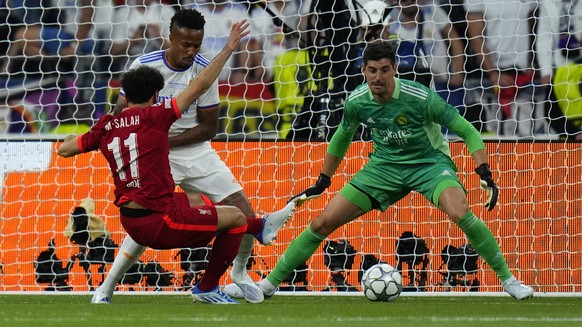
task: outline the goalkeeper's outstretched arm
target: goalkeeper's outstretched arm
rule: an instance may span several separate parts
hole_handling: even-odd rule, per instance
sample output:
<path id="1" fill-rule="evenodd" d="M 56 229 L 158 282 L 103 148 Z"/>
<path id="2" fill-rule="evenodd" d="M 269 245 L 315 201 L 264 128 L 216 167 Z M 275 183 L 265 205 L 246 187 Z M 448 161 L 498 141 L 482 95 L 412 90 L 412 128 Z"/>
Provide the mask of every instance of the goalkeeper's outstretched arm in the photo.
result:
<path id="1" fill-rule="evenodd" d="M 304 191 L 293 196 L 288 202 L 295 202 L 297 207 L 301 206 L 306 200 L 318 197 L 331 185 L 331 179 L 335 173 L 350 145 L 353 135 L 345 131 L 340 125 L 329 144 L 320 174 L 315 184 Z"/>
<path id="2" fill-rule="evenodd" d="M 486 191 L 486 199 L 483 205 L 490 211 L 494 208 L 497 202 L 499 190 L 495 182 L 494 182 L 490 168 L 488 164 L 488 155 L 487 150 L 479 133 L 471 123 L 461 116 L 457 116 L 457 118 L 448 125 L 446 127 L 456 134 L 463 138 L 472 157 L 476 164 L 475 172 L 479 175 L 481 187 Z"/>
<path id="3" fill-rule="evenodd" d="M 342 158 L 336 156 L 331 154 L 327 153 L 325 158 L 321 172 L 315 184 L 302 192 L 293 196 L 288 202 L 295 202 L 296 206 L 300 207 L 306 200 L 315 198 L 320 196 L 331 184 L 331 178 L 334 174 L 342 160 Z"/>

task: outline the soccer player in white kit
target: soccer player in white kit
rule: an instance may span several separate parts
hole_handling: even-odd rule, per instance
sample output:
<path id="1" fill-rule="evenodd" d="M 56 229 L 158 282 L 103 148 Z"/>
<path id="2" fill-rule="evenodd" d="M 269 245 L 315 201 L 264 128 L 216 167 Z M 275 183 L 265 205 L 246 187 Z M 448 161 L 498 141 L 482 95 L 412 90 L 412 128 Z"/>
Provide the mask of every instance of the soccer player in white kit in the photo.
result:
<path id="1" fill-rule="evenodd" d="M 242 188 L 226 165 L 211 146 L 209 141 L 217 134 L 220 103 L 217 80 L 212 87 L 192 104 L 172 126 L 169 131 L 170 163 L 174 182 L 191 196 L 202 193 L 214 202 L 238 207 L 248 217 L 256 216 Z M 165 86 L 159 93 L 159 101 L 174 97 L 184 89 L 188 84 L 210 61 L 199 54 L 204 33 L 205 18 L 196 10 L 181 9 L 173 16 L 170 27 L 171 48 L 164 50 L 156 51 L 140 56 L 131 64 L 130 69 L 145 65 L 158 69 L 165 78 Z M 245 235 L 233 264 L 230 277 L 241 287 L 245 299 L 252 303 L 261 303 L 264 298 L 263 293 L 246 272 L 246 264 L 252 252 L 255 237 L 265 245 L 272 243 L 275 235 L 295 210 L 295 203 L 289 203 L 284 208 L 265 217 L 265 228 L 271 237 L 263 240 L 264 232 L 260 235 Z M 117 282 L 147 248 L 126 236 L 116 257 L 115 261 L 102 285 L 96 290 L 91 303 L 109 303 Z M 115 109 L 120 111 L 126 104 L 122 90 Z"/>

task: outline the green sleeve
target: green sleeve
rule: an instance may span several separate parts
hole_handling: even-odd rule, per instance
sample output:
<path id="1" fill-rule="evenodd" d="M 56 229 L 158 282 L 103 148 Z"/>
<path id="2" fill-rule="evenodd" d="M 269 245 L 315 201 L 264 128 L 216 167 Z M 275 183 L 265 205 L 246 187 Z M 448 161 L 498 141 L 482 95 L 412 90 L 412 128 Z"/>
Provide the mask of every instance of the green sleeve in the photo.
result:
<path id="1" fill-rule="evenodd" d="M 351 143 L 354 133 L 349 133 L 343 128 L 341 123 L 331 139 L 327 149 L 327 153 L 338 157 L 343 158 L 349 147 Z"/>
<path id="2" fill-rule="evenodd" d="M 453 132 L 462 138 L 466 144 L 468 148 L 470 154 L 472 154 L 476 151 L 485 148 L 485 146 L 479 132 L 475 128 L 471 123 L 466 120 L 466 119 L 459 115 L 447 127 Z"/>
<path id="3" fill-rule="evenodd" d="M 348 97 L 344 105 L 344 110 L 341 121 L 328 146 L 327 153 L 338 157 L 343 158 L 351 143 L 354 135 L 360 123 L 358 120 L 357 115 L 358 106 L 353 103 Z"/>

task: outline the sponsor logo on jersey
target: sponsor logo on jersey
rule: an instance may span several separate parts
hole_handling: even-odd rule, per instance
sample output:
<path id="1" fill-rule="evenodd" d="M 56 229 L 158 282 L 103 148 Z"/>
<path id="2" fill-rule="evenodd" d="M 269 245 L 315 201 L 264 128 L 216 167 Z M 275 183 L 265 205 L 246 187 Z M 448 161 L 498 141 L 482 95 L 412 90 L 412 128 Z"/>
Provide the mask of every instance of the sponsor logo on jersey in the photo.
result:
<path id="1" fill-rule="evenodd" d="M 452 176 L 452 175 L 448 170 L 444 170 L 441 175 L 442 176 Z"/>
<path id="2" fill-rule="evenodd" d="M 164 102 L 165 105 L 170 104 L 173 97 L 174 96 L 167 96 L 159 95 L 158 98 L 158 103 Z"/>
<path id="3" fill-rule="evenodd" d="M 370 116 L 367 120 L 367 123 L 375 123 L 375 122 Z"/>
<path id="4" fill-rule="evenodd" d="M 412 136 L 412 132 L 408 129 L 404 129 L 395 131 L 389 130 L 384 130 L 372 127 L 372 133 L 382 137 L 384 142 L 393 144 L 402 145 L 408 144 L 408 138 Z"/>

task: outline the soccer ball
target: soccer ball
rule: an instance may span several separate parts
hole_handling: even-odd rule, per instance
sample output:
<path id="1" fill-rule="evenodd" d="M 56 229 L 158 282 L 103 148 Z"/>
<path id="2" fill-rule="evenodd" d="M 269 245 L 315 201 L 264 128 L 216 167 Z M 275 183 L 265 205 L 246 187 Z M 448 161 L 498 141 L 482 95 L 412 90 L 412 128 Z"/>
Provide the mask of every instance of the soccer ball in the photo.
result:
<path id="1" fill-rule="evenodd" d="M 362 289 L 367 299 L 374 301 L 390 302 L 396 300 L 400 295 L 402 291 L 402 275 L 392 266 L 385 263 L 382 263 L 374 265 L 364 272 L 361 282 Z"/>

